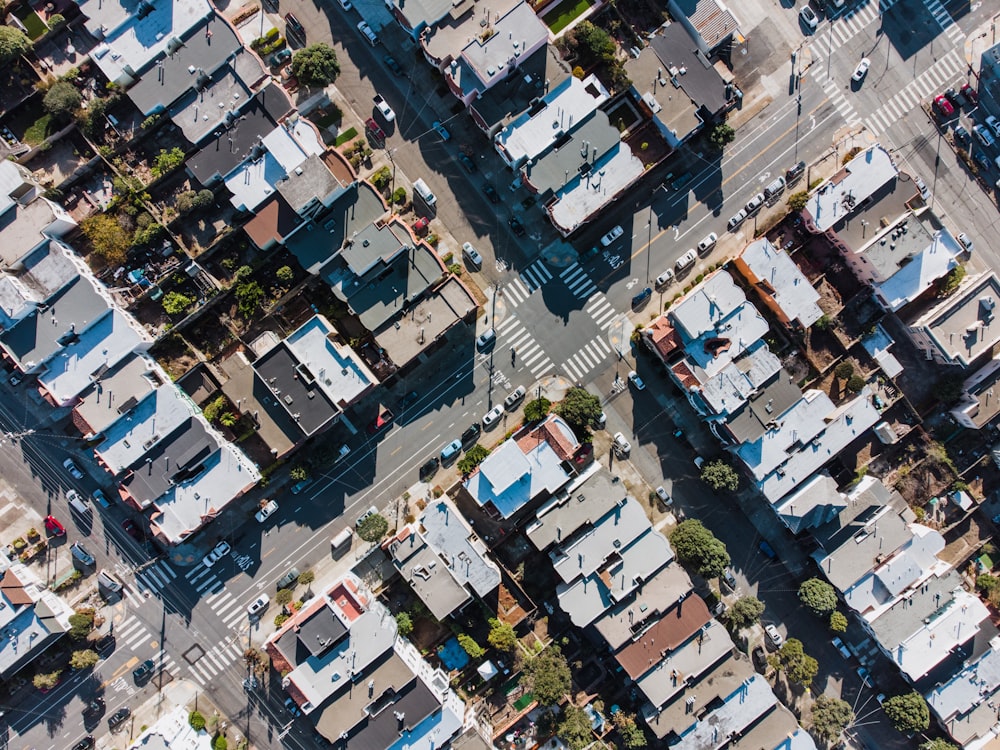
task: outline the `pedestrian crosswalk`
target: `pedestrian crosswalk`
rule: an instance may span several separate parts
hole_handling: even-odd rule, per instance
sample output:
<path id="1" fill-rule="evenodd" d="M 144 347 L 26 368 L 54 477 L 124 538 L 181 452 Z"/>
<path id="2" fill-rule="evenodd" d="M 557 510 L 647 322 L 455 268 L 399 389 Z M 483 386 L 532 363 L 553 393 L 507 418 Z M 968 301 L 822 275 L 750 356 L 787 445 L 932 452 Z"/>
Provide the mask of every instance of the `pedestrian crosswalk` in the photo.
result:
<path id="1" fill-rule="evenodd" d="M 188 665 L 191 675 L 204 686 L 212 682 L 217 676 L 243 657 L 244 650 L 237 639 L 231 639 L 205 650 L 204 654 Z"/>
<path id="2" fill-rule="evenodd" d="M 181 587 L 192 600 L 203 600 L 208 604 L 214 614 L 229 628 L 238 628 L 246 618 L 246 612 L 241 601 L 229 593 L 222 581 L 213 573 L 212 569 L 198 564 L 184 573 Z M 125 586 L 123 593 L 126 600 L 136 607 L 142 606 L 148 598 L 165 589 L 178 579 L 178 574 L 166 560 L 160 560 L 144 568 L 135 572 L 135 586 Z"/>
<path id="3" fill-rule="evenodd" d="M 597 291 L 590 299 L 585 307 L 586 311 L 602 331 L 606 330 L 612 325 L 618 316 L 618 312 L 607 300 L 603 293 Z"/>
<path id="4" fill-rule="evenodd" d="M 586 299 L 598 288 L 584 270 L 578 263 L 575 262 L 560 273 L 560 279 L 564 282 L 571 293 L 578 299 Z"/>
<path id="5" fill-rule="evenodd" d="M 943 31 L 954 43 L 959 44 L 964 42 L 964 34 L 942 3 L 938 0 L 924 0 L 925 6 L 938 23 Z"/>
<path id="6" fill-rule="evenodd" d="M 502 292 L 508 308 L 515 308 L 529 297 L 533 290 L 529 287 L 519 277 L 509 280 L 502 288 Z"/>
<path id="7" fill-rule="evenodd" d="M 530 290 L 529 293 L 534 291 L 542 286 L 553 278 L 552 274 L 547 268 L 542 260 L 537 260 L 522 271 L 519 277 L 523 284 Z"/>
<path id="8" fill-rule="evenodd" d="M 810 46 L 814 59 L 820 58 L 824 60 L 879 18 L 880 14 L 885 12 L 900 0 L 880 0 L 880 3 L 867 3 L 847 11 L 832 20 L 826 21 L 810 41 Z M 822 73 L 825 78 L 827 66 L 817 66 L 822 68 Z"/>
<path id="9" fill-rule="evenodd" d="M 586 344 L 563 364 L 563 368 L 573 381 L 582 382 L 587 374 L 596 367 L 606 358 L 613 353 L 612 347 L 599 335 Z"/>
<path id="10" fill-rule="evenodd" d="M 837 110 L 844 118 L 848 125 L 853 127 L 862 121 L 861 117 L 841 91 L 838 83 L 831 79 L 826 79 L 825 81 L 821 80 L 821 85 L 825 94 Z"/>
<path id="11" fill-rule="evenodd" d="M 965 60 L 958 49 L 952 49 L 934 64 L 888 100 L 876 111 L 865 120 L 865 126 L 876 135 L 883 132 L 898 119 L 918 106 L 921 101 L 926 100 L 952 86 L 956 87 L 962 80 L 966 66 Z"/>
<path id="12" fill-rule="evenodd" d="M 535 379 L 541 378 L 554 368 L 552 361 L 545 353 L 541 346 L 535 341 L 533 336 L 516 316 L 511 316 L 495 327 L 498 334 L 516 355 L 517 366 L 526 366 Z"/>

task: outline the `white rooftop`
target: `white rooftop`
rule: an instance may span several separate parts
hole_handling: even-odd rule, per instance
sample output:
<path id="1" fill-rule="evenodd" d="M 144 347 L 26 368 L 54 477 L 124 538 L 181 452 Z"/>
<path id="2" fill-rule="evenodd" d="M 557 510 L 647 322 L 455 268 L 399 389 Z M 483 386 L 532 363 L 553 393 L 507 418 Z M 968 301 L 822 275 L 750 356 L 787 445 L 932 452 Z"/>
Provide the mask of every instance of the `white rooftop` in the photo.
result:
<path id="1" fill-rule="evenodd" d="M 336 331 L 324 317 L 316 315 L 285 339 L 286 345 L 300 363 L 304 364 L 316 379 L 317 386 L 342 409 L 378 381 L 359 356 L 349 345 L 336 343 L 330 336 Z"/>
<path id="2" fill-rule="evenodd" d="M 816 231 L 824 232 L 849 215 L 869 197 L 888 182 L 897 178 L 898 171 L 889 153 L 881 145 L 877 144 L 858 154 L 838 172 L 812 192 L 804 210 L 812 219 Z"/>
<path id="3" fill-rule="evenodd" d="M 635 182 L 646 171 L 643 163 L 626 144 L 618 143 L 600 160 L 586 176 L 570 176 L 570 180 L 558 191 L 558 201 L 547 208 L 551 221 L 565 237 L 598 213 L 600 209 L 613 203 L 623 191 Z M 572 77 L 568 80 L 577 80 Z"/>
<path id="4" fill-rule="evenodd" d="M 491 503 L 504 518 L 508 518 L 527 503 L 543 493 L 554 494 L 567 483 L 569 477 L 563 468 L 561 459 L 547 442 L 542 441 L 526 454 L 514 439 L 509 439 L 496 448 L 480 465 L 478 470 L 465 482 L 465 487 L 479 505 Z"/>
<path id="5" fill-rule="evenodd" d="M 717 750 L 730 745 L 732 733 L 741 733 L 777 704 L 777 698 L 766 681 L 759 675 L 755 674 L 746 680 L 731 694 L 724 699 L 724 703 L 696 721 L 686 729 L 678 730 L 680 741 L 673 745 L 674 750 Z"/>
<path id="6" fill-rule="evenodd" d="M 141 732 L 129 746 L 129 750 L 213 750 L 213 735 L 204 729 L 197 731 L 190 724 L 190 712 L 185 705 L 175 705 L 172 710 L 164 714 Z"/>
<path id="7" fill-rule="evenodd" d="M 600 569 L 611 554 L 620 552 L 650 528 L 649 520 L 641 506 L 634 498 L 626 498 L 582 534 L 573 538 L 566 544 L 556 548 L 549 553 L 553 566 L 563 582 L 568 583 L 581 576 L 588 576 Z"/>
<path id="8" fill-rule="evenodd" d="M 980 356 L 992 349 L 1000 338 L 1000 318 L 994 309 L 1000 300 L 1000 280 L 993 271 L 964 280 L 958 291 L 949 297 L 940 301 L 917 318 L 907 323 L 909 327 L 920 332 L 937 347 L 942 357 L 952 363 L 967 367 Z"/>
<path id="9" fill-rule="evenodd" d="M 590 116 L 610 95 L 595 76 L 591 75 L 582 81 L 571 75 L 542 98 L 543 106 L 539 105 L 530 109 L 507 125 L 494 137 L 495 147 L 508 164 L 515 168 L 547 151 L 563 134 L 571 132 Z"/>
<path id="10" fill-rule="evenodd" d="M 990 644 L 991 648 L 957 674 L 925 695 L 930 708 L 939 718 L 954 740 L 964 747 L 971 740 L 985 735 L 998 724 L 996 704 L 996 694 L 1000 686 L 1000 637 L 995 637 Z"/>
<path id="11" fill-rule="evenodd" d="M 886 281 L 874 285 L 875 292 L 889 311 L 896 312 L 928 290 L 935 281 L 945 275 L 958 264 L 957 257 L 965 250 L 946 229 L 941 229 L 932 236 L 930 245 L 915 256 Z"/>
<path id="12" fill-rule="evenodd" d="M 653 706 L 658 708 L 670 702 L 672 698 L 687 688 L 689 679 L 696 685 L 700 676 L 711 669 L 725 657 L 733 652 L 734 645 L 726 628 L 716 620 L 711 620 L 699 633 L 675 650 L 670 652 L 653 668 L 637 680 L 636 684 Z"/>
<path id="13" fill-rule="evenodd" d="M 771 352 L 764 342 L 760 341 L 757 345 L 751 346 L 744 356 L 735 361 L 731 361 L 700 385 L 700 395 L 716 414 L 723 416 L 730 414 L 741 406 L 762 386 L 781 370 L 781 360 Z M 693 369 L 692 374 L 701 375 L 699 371 Z"/>
<path id="14" fill-rule="evenodd" d="M 788 319 L 798 321 L 802 326 L 808 328 L 823 315 L 818 303 L 820 296 L 785 251 L 777 249 L 766 237 L 753 242 L 745 248 L 740 257 L 757 279 L 759 291 L 773 298 L 775 302 Z"/>
<path id="15" fill-rule="evenodd" d="M 499 569 L 491 559 L 487 547 L 466 523 L 461 513 L 449 501 L 439 500 L 426 507 L 419 520 L 423 537 L 442 560 L 451 574 L 461 585 L 471 587 L 478 596 L 484 597 L 497 588 L 501 581 Z"/>

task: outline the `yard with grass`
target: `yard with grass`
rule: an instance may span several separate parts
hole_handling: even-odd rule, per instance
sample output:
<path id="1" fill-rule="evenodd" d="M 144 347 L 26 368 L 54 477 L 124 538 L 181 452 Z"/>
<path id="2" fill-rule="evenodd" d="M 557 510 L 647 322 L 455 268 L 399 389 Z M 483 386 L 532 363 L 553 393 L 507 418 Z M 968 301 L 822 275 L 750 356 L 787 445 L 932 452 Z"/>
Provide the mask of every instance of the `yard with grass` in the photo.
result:
<path id="1" fill-rule="evenodd" d="M 32 41 L 36 41 L 47 33 L 48 29 L 44 21 L 40 18 L 36 12 L 30 10 L 29 7 L 15 13 L 16 17 L 21 21 L 27 31 L 27 35 Z"/>
<path id="2" fill-rule="evenodd" d="M 545 14 L 543 20 L 549 27 L 553 34 L 558 34 L 570 24 L 588 10 L 590 6 L 589 0 L 563 0 L 554 8 Z"/>

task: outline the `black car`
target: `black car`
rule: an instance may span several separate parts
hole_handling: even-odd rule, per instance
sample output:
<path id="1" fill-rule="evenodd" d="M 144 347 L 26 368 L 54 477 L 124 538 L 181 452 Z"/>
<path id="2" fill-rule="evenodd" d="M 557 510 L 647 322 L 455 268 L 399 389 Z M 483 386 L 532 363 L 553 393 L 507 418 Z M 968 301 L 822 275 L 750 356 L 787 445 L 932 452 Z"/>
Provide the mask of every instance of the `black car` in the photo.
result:
<path id="1" fill-rule="evenodd" d="M 652 290 L 650 287 L 646 287 L 632 298 L 631 304 L 633 308 L 640 306 L 650 298 L 652 294 Z"/>
<path id="2" fill-rule="evenodd" d="M 525 235 L 526 231 L 524 226 L 517 217 L 511 216 L 509 220 L 509 225 L 516 236 L 520 237 Z"/>
<path id="3" fill-rule="evenodd" d="M 127 707 L 123 706 L 116 711 L 108 720 L 109 729 L 114 730 L 127 720 L 131 714 L 130 709 Z"/>
<path id="4" fill-rule="evenodd" d="M 304 40 L 305 37 L 305 30 L 303 26 L 293 14 L 289 13 L 285 15 L 286 27 L 286 36 L 293 33 Z"/>
<path id="5" fill-rule="evenodd" d="M 959 95 L 954 88 L 948 88 L 944 93 L 945 98 L 949 101 L 956 110 L 960 109 L 964 101 Z"/>
<path id="6" fill-rule="evenodd" d="M 786 182 L 791 182 L 797 179 L 805 172 L 806 166 L 805 161 L 801 161 L 794 166 L 786 171 L 785 176 Z"/>
<path id="7" fill-rule="evenodd" d="M 463 432 L 460 439 L 464 447 L 477 441 L 481 433 L 481 428 L 479 423 L 475 423 Z"/>
<path id="8" fill-rule="evenodd" d="M 137 683 L 143 682 L 151 676 L 155 668 L 155 664 L 153 660 L 146 660 L 133 670 L 132 674 L 135 681 Z"/>
<path id="9" fill-rule="evenodd" d="M 475 162 L 470 157 L 463 153 L 459 153 L 457 157 L 460 164 L 471 174 L 476 172 L 478 168 Z"/>
<path id="10" fill-rule="evenodd" d="M 968 146 L 971 142 L 971 138 L 970 134 L 966 128 L 958 124 L 954 129 L 953 133 L 956 144 L 963 146 Z"/>
<path id="11" fill-rule="evenodd" d="M 383 60 L 387 68 L 397 77 L 405 77 L 405 72 L 396 60 L 391 55 L 384 55 Z"/>
<path id="12" fill-rule="evenodd" d="M 762 646 L 758 645 L 753 650 L 751 655 L 754 666 L 756 670 L 762 673 L 767 669 L 767 658 L 765 650 Z"/>
<path id="13" fill-rule="evenodd" d="M 494 187 L 490 184 L 486 184 L 483 189 L 485 194 L 491 203 L 495 204 L 499 203 L 500 199 L 499 195 Z"/>
<path id="14" fill-rule="evenodd" d="M 419 471 L 419 475 L 422 480 L 429 478 L 435 474 L 439 466 L 439 459 L 435 456 L 430 459 L 422 465 Z"/>
<path id="15" fill-rule="evenodd" d="M 73 746 L 72 750 L 89 750 L 95 746 L 95 738 L 89 735 L 82 739 Z"/>
<path id="16" fill-rule="evenodd" d="M 92 715 L 101 715 L 105 710 L 105 700 L 99 696 L 91 700 L 88 704 L 84 712 L 84 713 Z"/>
<path id="17" fill-rule="evenodd" d="M 992 166 L 992 164 L 988 156 L 980 150 L 976 152 L 974 159 L 982 171 L 989 172 Z"/>
<path id="18" fill-rule="evenodd" d="M 419 399 L 419 395 L 416 391 L 412 391 L 407 394 L 401 398 L 400 403 L 400 409 L 403 410 L 416 403 Z"/>

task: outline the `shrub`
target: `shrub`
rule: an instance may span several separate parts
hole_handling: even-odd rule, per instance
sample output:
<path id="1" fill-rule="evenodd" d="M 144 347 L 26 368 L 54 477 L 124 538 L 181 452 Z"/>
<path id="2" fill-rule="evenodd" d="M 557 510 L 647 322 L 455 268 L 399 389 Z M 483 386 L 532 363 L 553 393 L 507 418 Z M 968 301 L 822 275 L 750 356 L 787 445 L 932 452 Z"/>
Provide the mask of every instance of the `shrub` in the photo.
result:
<path id="1" fill-rule="evenodd" d="M 151 170 L 152 176 L 156 179 L 170 172 L 183 164 L 185 156 L 183 150 L 178 147 L 174 147 L 169 151 L 161 149 L 155 160 Z"/>
<path id="2" fill-rule="evenodd" d="M 55 13 L 48 17 L 47 22 L 50 29 L 55 29 L 64 24 L 66 19 L 61 14 Z"/>
<path id="3" fill-rule="evenodd" d="M 86 669 L 95 666 L 100 659 L 99 655 L 94 651 L 90 649 L 83 649 L 85 650 L 74 651 L 71 656 L 70 661 L 70 665 L 73 669 L 78 670 Z"/>
<path id="4" fill-rule="evenodd" d="M 119 222 L 112 214 L 102 213 L 85 218 L 81 223 L 81 229 L 91 244 L 95 253 L 103 259 L 108 265 L 115 265 L 123 263 L 126 257 L 126 252 L 130 245 L 130 239 Z"/>
<path id="5" fill-rule="evenodd" d="M 842 633 L 846 632 L 848 625 L 847 617 L 842 613 L 838 611 L 835 611 L 830 614 L 829 624 L 828 624 L 831 631 L 837 633 Z"/>
<path id="6" fill-rule="evenodd" d="M 849 379 L 854 373 L 854 366 L 852 362 L 848 361 L 842 361 L 835 367 L 834 374 L 838 379 L 845 380 Z"/>
<path id="7" fill-rule="evenodd" d="M 205 729 L 206 723 L 205 717 L 199 712 L 196 710 L 189 713 L 189 724 L 193 730 L 200 732 Z"/>
<path id="8" fill-rule="evenodd" d="M 854 393 L 858 393 L 864 389 L 866 383 L 863 377 L 859 375 L 852 375 L 847 381 L 846 388 Z"/>
<path id="9" fill-rule="evenodd" d="M 162 305 L 165 311 L 170 315 L 175 315 L 183 313 L 193 304 L 194 300 L 176 291 L 172 291 L 163 296 Z"/>
<path id="10" fill-rule="evenodd" d="M 404 188 L 399 187 L 395 189 L 392 195 L 392 203 L 398 205 L 402 205 L 406 203 L 407 198 L 407 194 Z"/>
<path id="11" fill-rule="evenodd" d="M 966 274 L 965 266 L 958 265 L 950 271 L 939 281 L 938 296 L 943 297 L 951 295 L 957 290 Z"/>
<path id="12" fill-rule="evenodd" d="M 213 422 L 217 421 L 228 405 L 228 399 L 223 395 L 221 395 L 206 405 L 203 410 L 203 414 L 206 420 Z"/>
<path id="13" fill-rule="evenodd" d="M 281 282 L 286 284 L 292 282 L 294 279 L 294 271 L 290 266 L 284 265 L 275 271 L 276 278 Z"/>
<path id="14" fill-rule="evenodd" d="M 524 416 L 527 421 L 531 422 L 538 421 L 545 418 L 549 412 L 551 406 L 551 402 L 543 397 L 525 403 L 524 410 Z"/>
<path id="15" fill-rule="evenodd" d="M 93 628 L 95 616 L 94 610 L 90 609 L 81 609 L 69 616 L 69 623 L 71 627 L 69 633 L 70 637 L 74 640 L 81 640 L 87 637 Z"/>
<path id="16" fill-rule="evenodd" d="M 399 635 L 406 636 L 413 632 L 413 624 L 411 616 L 406 612 L 399 612 L 395 618 Z"/>
<path id="17" fill-rule="evenodd" d="M 40 690 L 49 690 L 55 687 L 59 682 L 62 673 L 61 670 L 56 670 L 49 673 L 40 673 L 35 675 L 33 679 L 33 685 Z"/>
<path id="18" fill-rule="evenodd" d="M 13 27 L 4 25 L 0 25 L 0 65 L 6 65 L 12 62 L 32 48 L 32 42 L 23 32 Z"/>
<path id="19" fill-rule="evenodd" d="M 485 654 L 485 650 L 470 636 L 464 633 L 460 633 L 457 637 L 460 646 L 466 651 L 470 658 L 475 659 L 479 659 Z"/>
<path id="20" fill-rule="evenodd" d="M 244 318 L 251 318 L 258 310 L 265 297 L 265 292 L 261 285 L 255 281 L 252 281 L 238 285 L 235 292 L 239 315 Z"/>
<path id="21" fill-rule="evenodd" d="M 274 624 L 276 628 L 280 628 L 290 617 L 290 615 L 284 613 L 280 613 L 274 617 Z"/>
<path id="22" fill-rule="evenodd" d="M 490 645 L 501 651 L 508 652 L 512 652 L 516 649 L 517 643 L 517 637 L 516 633 L 511 625 L 500 621 L 496 618 L 490 618 L 488 622 L 490 626 L 490 631 L 487 638 Z"/>
<path id="23" fill-rule="evenodd" d="M 214 739 L 212 744 L 213 746 L 213 750 L 228 750 L 228 741 L 224 735 L 218 734 Z"/>
<path id="24" fill-rule="evenodd" d="M 464 474 L 471 473 L 489 454 L 489 450 L 478 444 L 466 451 L 465 457 L 458 461 L 457 468 Z"/>
<path id="25" fill-rule="evenodd" d="M 804 209 L 808 202 L 809 196 L 808 191 L 798 191 L 790 195 L 787 201 L 787 205 L 791 211 L 800 211 Z"/>
<path id="26" fill-rule="evenodd" d="M 43 100 L 43 106 L 46 111 L 59 121 L 65 121 L 80 107 L 82 99 L 80 93 L 73 84 L 65 80 L 59 80 L 50 87 Z"/>
<path id="27" fill-rule="evenodd" d="M 373 185 L 380 191 L 385 191 L 389 186 L 391 182 L 391 172 L 388 166 L 382 166 L 372 175 L 370 179 Z"/>
<path id="28" fill-rule="evenodd" d="M 280 589 L 275 596 L 275 603 L 283 607 L 289 604 L 293 598 L 293 594 L 291 590 L 287 589 Z"/>

